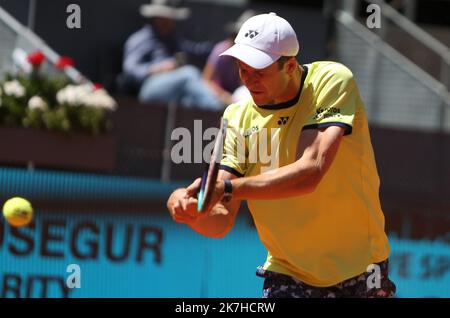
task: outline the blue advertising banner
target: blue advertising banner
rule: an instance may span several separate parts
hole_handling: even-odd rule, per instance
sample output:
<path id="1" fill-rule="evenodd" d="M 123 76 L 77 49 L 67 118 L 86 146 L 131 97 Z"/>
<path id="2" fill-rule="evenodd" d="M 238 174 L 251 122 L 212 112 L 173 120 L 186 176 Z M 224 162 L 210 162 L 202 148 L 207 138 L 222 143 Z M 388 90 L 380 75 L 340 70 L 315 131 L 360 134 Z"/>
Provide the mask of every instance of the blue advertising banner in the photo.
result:
<path id="1" fill-rule="evenodd" d="M 255 275 L 256 266 L 265 260 L 265 250 L 259 242 L 255 232 L 243 221 L 239 222 L 227 238 L 219 240 L 202 237 L 185 226 L 175 223 L 165 214 L 158 213 L 147 216 L 143 215 L 85 215 L 40 213 L 29 227 L 16 229 L 2 222 L 0 228 L 0 297 L 260 297 L 262 284 L 262 280 Z M 71 280 L 78 271 L 80 288 L 69 288 Z"/>
<path id="2" fill-rule="evenodd" d="M 213 239 L 202 237 L 185 226 L 173 222 L 166 214 L 158 213 L 149 215 L 103 214 L 57 214 L 53 213 L 40 213 L 29 227 L 16 229 L 1 221 L 0 226 L 0 297 L 257 297 L 261 297 L 262 279 L 255 276 L 256 266 L 264 262 L 266 253 L 253 227 L 242 218 L 225 239 Z M 450 297 L 450 245 L 438 242 L 416 241 L 403 240 L 391 237 L 391 276 L 397 286 L 397 297 Z"/>
<path id="3" fill-rule="evenodd" d="M 22 169 L 0 168 L 0 183 L 3 198 L 18 195 L 33 199 L 60 202 L 50 210 L 35 208 L 35 217 L 29 227 L 13 228 L 0 217 L 0 297 L 225 297 L 261 297 L 263 280 L 255 275 L 256 267 L 265 261 L 266 252 L 248 216 L 241 216 L 232 231 L 223 239 L 214 239 L 203 237 L 186 226 L 173 222 L 164 209 L 154 210 L 136 204 L 128 211 L 123 202 L 128 202 L 132 205 L 146 198 L 166 198 L 174 186 L 150 180 L 61 172 L 35 171 L 30 173 Z M 407 240 L 390 235 L 392 250 L 390 260 L 391 279 L 397 284 L 397 297 L 450 297 L 450 244 L 443 241 Z M 79 211 L 73 209 L 74 202 L 86 200 L 102 200 L 106 202 L 111 199 L 122 200 L 121 207 L 110 211 L 106 208 L 83 208 Z M 66 204 L 73 204 L 70 210 L 66 208 Z"/>

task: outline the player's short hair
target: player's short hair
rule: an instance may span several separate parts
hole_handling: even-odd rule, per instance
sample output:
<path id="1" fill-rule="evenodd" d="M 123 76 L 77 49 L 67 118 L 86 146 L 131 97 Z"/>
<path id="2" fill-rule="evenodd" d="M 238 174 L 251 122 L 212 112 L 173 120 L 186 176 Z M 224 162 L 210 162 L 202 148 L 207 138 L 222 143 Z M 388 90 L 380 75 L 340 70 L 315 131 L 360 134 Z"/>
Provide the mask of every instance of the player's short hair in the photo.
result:
<path id="1" fill-rule="evenodd" d="M 280 70 L 282 70 L 287 60 L 292 59 L 290 58 L 295 58 L 295 56 L 284 56 L 280 57 L 277 61 L 279 71 Z"/>

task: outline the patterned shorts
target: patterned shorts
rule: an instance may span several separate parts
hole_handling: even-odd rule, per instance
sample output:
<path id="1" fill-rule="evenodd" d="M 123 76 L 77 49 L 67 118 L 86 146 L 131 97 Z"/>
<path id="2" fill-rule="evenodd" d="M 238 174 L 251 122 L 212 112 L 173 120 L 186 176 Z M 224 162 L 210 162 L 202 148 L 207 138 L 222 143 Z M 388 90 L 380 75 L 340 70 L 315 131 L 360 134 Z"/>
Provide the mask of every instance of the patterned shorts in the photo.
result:
<path id="1" fill-rule="evenodd" d="M 395 285 L 388 277 L 388 260 L 375 264 L 379 266 L 379 275 L 374 274 L 376 271 L 362 273 L 361 275 L 354 277 L 332 286 L 328 287 L 316 287 L 308 285 L 290 276 L 266 270 L 259 266 L 256 273 L 257 276 L 265 278 L 263 289 L 263 298 L 387 298 L 394 297 L 396 289 Z"/>

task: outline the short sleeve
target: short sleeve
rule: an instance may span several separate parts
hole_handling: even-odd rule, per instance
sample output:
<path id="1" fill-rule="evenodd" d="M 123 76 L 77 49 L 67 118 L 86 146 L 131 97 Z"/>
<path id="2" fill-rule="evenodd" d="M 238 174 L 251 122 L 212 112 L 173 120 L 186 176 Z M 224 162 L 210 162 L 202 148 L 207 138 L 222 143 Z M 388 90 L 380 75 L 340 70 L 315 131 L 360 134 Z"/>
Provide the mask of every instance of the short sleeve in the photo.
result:
<path id="1" fill-rule="evenodd" d="M 239 122 L 236 118 L 232 118 L 233 111 L 231 110 L 234 105 L 230 105 L 225 111 L 223 117 L 228 120 L 228 125 L 225 138 L 223 154 L 222 159 L 220 165 L 220 169 L 227 171 L 233 174 L 238 177 L 243 177 L 245 174 L 247 169 L 246 160 L 246 146 L 245 139 L 239 127 Z"/>
<path id="2" fill-rule="evenodd" d="M 355 115 L 359 97 L 359 94 L 351 71 L 342 64 L 336 63 L 320 75 L 315 88 L 315 101 L 313 110 L 309 115 L 302 130 L 309 129 L 318 129 L 333 126 L 340 126 L 345 128 L 345 135 L 351 134 Z"/>

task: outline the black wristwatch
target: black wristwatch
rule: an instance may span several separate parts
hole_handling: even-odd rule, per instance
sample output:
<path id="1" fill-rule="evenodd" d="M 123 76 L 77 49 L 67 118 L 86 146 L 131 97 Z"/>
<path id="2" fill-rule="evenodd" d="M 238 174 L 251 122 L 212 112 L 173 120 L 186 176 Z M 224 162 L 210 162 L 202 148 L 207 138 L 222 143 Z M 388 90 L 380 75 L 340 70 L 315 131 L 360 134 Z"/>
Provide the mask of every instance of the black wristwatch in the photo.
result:
<path id="1" fill-rule="evenodd" d="M 232 198 L 232 185 L 231 180 L 224 180 L 224 193 L 221 201 L 225 203 L 229 202 Z"/>

